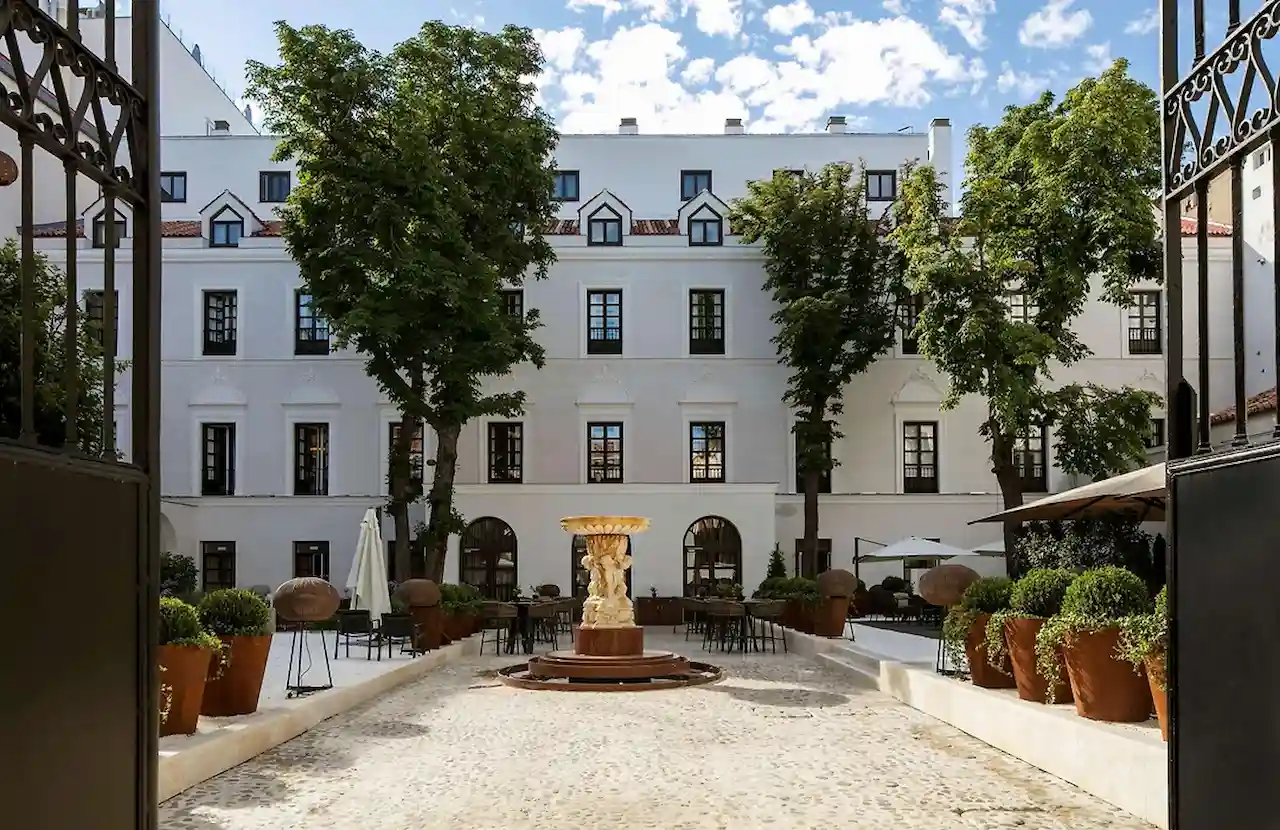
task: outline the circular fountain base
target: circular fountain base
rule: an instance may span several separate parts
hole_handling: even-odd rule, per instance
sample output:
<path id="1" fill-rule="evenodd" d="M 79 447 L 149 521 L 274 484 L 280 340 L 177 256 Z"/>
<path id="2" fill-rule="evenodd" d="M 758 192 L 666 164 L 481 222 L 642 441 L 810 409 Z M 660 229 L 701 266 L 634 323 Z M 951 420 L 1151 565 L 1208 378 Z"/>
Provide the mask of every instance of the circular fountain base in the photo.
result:
<path id="1" fill-rule="evenodd" d="M 644 651 L 638 654 L 616 655 L 595 655 L 566 651 L 556 651 L 530 658 L 529 662 L 501 669 L 498 676 L 504 684 L 520 688 L 572 691 L 633 691 L 666 689 L 705 684 L 721 679 L 723 670 L 713 665 L 690 661 L 684 657 L 668 651 Z"/>

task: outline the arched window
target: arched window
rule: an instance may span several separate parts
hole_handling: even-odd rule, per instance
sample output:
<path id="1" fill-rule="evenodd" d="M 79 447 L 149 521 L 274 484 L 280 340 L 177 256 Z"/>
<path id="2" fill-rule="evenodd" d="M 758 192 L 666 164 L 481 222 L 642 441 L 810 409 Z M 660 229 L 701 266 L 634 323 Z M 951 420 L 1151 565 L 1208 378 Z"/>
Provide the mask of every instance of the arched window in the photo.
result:
<path id="1" fill-rule="evenodd" d="M 237 247 L 244 234 L 244 224 L 243 217 L 229 207 L 224 207 L 214 215 L 210 223 L 210 247 Z"/>
<path id="2" fill-rule="evenodd" d="M 569 593 L 575 597 L 587 598 L 588 594 L 588 587 L 590 579 L 590 571 L 581 565 L 581 561 L 586 552 L 586 544 L 585 537 L 576 533 L 571 539 L 571 589 Z M 629 597 L 635 598 L 632 589 L 632 578 L 633 568 L 628 568 L 625 572 L 625 581 Z M 634 540 L 628 535 L 628 553 L 633 552 Z"/>
<path id="3" fill-rule="evenodd" d="M 508 602 L 514 597 L 518 584 L 518 553 L 517 538 L 512 528 L 503 520 L 492 517 L 482 517 L 470 523 L 462 535 L 459 560 L 460 582 L 475 587 L 484 598 Z"/>
<path id="4" fill-rule="evenodd" d="M 701 591 L 712 595 L 717 584 L 742 584 L 742 546 L 740 534 L 736 527 L 726 519 L 716 516 L 707 516 L 697 520 L 690 525 L 684 537 L 684 592 L 686 596 L 695 596 Z"/>

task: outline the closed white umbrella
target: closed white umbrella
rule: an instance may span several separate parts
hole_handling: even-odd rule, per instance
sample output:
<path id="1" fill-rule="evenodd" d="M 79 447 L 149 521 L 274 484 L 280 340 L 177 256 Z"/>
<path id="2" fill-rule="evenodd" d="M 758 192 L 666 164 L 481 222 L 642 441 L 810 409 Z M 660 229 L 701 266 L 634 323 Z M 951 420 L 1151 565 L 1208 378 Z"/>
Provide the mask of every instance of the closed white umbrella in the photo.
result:
<path id="1" fill-rule="evenodd" d="M 383 613 L 391 613 L 392 609 L 388 588 L 387 576 L 377 510 L 370 508 L 362 520 L 358 543 L 346 587 L 351 590 L 351 609 L 356 610 L 368 610 L 372 619 L 378 620 Z"/>

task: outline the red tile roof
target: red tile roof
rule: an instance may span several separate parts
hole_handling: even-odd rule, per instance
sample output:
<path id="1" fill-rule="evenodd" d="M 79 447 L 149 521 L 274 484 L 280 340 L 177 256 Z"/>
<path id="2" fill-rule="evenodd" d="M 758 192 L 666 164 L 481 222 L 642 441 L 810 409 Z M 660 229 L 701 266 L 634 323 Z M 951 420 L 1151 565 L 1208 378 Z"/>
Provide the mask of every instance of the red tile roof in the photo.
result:
<path id="1" fill-rule="evenodd" d="M 281 232 L 282 222 L 278 220 L 269 220 L 262 223 L 261 229 L 252 235 L 256 237 L 281 237 Z"/>
<path id="2" fill-rule="evenodd" d="M 1272 389 L 1261 392 L 1247 399 L 1246 404 L 1246 416 L 1252 416 L 1276 410 L 1277 406 L 1277 389 L 1273 387 Z M 1217 425 L 1236 421 L 1236 411 L 1234 406 L 1227 409 L 1214 413 L 1210 417 L 1210 423 Z"/>
<path id="3" fill-rule="evenodd" d="M 572 220 L 552 219 L 544 231 L 544 235 L 577 235 L 579 232 L 579 224 L 577 220 Z"/>
<path id="4" fill-rule="evenodd" d="M 1209 221 L 1207 228 L 1207 235 L 1211 237 L 1228 237 L 1232 235 L 1232 226 L 1221 222 Z M 1180 221 L 1182 236 L 1196 236 L 1197 232 L 1198 221 L 1194 218 L 1186 217 L 1182 217 Z"/>
<path id="5" fill-rule="evenodd" d="M 177 220 L 161 222 L 161 235 L 166 238 L 194 238 L 202 236 L 202 226 L 200 221 L 188 220 Z M 33 238 L 66 238 L 66 225 L 62 222 L 53 222 L 34 225 L 32 234 Z M 75 237 L 85 239 L 84 220 L 78 220 L 75 224 Z"/>
<path id="6" fill-rule="evenodd" d="M 679 235 L 679 221 L 664 219 L 639 219 L 632 222 L 631 234 L 644 236 L 653 235 Z"/>

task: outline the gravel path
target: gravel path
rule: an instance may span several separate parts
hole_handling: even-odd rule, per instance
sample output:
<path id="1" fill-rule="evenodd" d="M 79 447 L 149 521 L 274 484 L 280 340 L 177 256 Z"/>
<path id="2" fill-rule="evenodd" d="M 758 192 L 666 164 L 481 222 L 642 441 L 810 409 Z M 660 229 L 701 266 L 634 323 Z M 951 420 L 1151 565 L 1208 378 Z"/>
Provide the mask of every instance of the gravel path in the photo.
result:
<path id="1" fill-rule="evenodd" d="M 316 729 L 161 805 L 161 830 L 524 830 L 566 830 L 597 826 L 620 830 L 727 830 L 837 828 L 919 830 L 1145 830 L 1151 826 L 881 694 L 796 656 L 716 655 L 709 659 L 728 669 L 720 684 L 674 691 L 597 694 L 522 691 L 499 686 L 492 672 L 512 659 L 487 657 L 442 669 Z M 652 635 L 646 647 L 675 649 L 708 660 L 694 644 Z"/>

